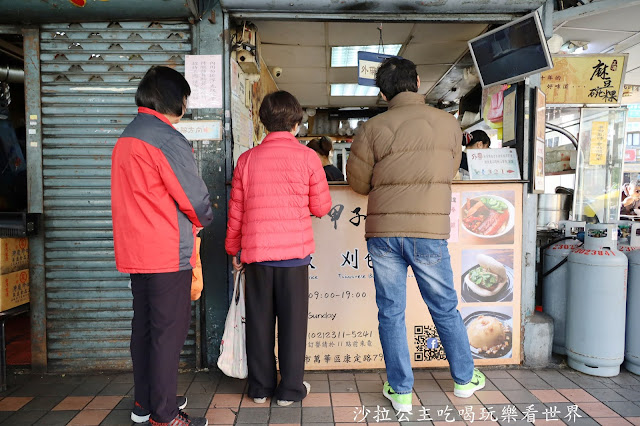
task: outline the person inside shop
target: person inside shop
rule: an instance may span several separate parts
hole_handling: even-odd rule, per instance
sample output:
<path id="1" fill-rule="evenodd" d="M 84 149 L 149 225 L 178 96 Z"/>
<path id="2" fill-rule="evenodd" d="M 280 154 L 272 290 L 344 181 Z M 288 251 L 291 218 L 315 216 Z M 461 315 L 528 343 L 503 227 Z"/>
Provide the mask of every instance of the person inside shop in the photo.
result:
<path id="1" fill-rule="evenodd" d="M 25 149 L 24 132 L 17 131 L 10 113 L 11 95 L 9 83 L 0 82 L 0 211 L 27 211 L 27 167 L 25 159 Z"/>
<path id="2" fill-rule="evenodd" d="M 631 182 L 627 185 L 626 189 L 627 197 L 622 201 L 620 215 L 640 215 L 640 180 L 636 180 Z"/>
<path id="3" fill-rule="evenodd" d="M 308 142 L 307 146 L 315 151 L 319 157 L 321 161 L 326 175 L 327 181 L 344 181 L 344 175 L 332 162 L 334 151 L 333 144 L 330 138 L 325 135 L 320 138 L 313 139 Z"/>
<path id="4" fill-rule="evenodd" d="M 139 84 L 135 97 L 139 113 L 122 133 L 112 152 L 111 185 L 111 201 L 116 268 L 121 272 L 130 274 L 133 299 L 133 315 L 130 347 L 133 366 L 135 404 L 130 418 L 136 423 L 148 423 L 153 426 L 208 426 L 206 417 L 191 417 L 182 411 L 188 402 L 185 396 L 176 396 L 180 352 L 186 340 L 191 319 L 191 296 L 192 270 L 196 265 L 195 241 L 198 231 L 212 222 L 213 214 L 208 189 L 199 175 L 191 144 L 173 125 L 179 122 L 184 114 L 191 89 L 185 78 L 177 71 L 168 67 L 159 66 L 150 68 Z"/>
<path id="5" fill-rule="evenodd" d="M 354 139 L 347 165 L 347 182 L 356 193 L 369 196 L 365 233 L 368 251 L 372 258 L 378 311 L 379 331 L 388 380 L 383 386 L 383 395 L 390 400 L 396 411 L 408 412 L 412 411 L 412 390 L 414 382 L 405 322 L 407 268 L 411 266 L 423 298 L 428 307 L 449 362 L 455 396 L 466 398 L 485 386 L 485 376 L 474 367 L 467 331 L 457 308 L 458 304 L 447 241 L 450 235 L 451 185 L 460 165 L 462 132 L 456 119 L 447 112 L 426 105 L 423 95 L 417 93 L 420 83 L 415 64 L 407 59 L 394 57 L 385 59 L 376 72 L 375 80 L 384 100 L 388 101 L 388 110 L 364 123 Z M 382 158 L 374 153 L 386 153 Z"/>
<path id="6" fill-rule="evenodd" d="M 297 99 L 287 91 L 279 91 L 265 96 L 259 109 L 259 118 L 269 133 L 261 144 L 240 155 L 233 175 L 225 249 L 233 258 L 232 262 L 236 271 L 245 270 L 246 344 L 248 375 L 248 396 L 260 405 L 273 396 L 279 406 L 288 406 L 305 398 L 310 391 L 310 383 L 303 381 L 305 360 L 308 312 L 309 266 L 315 247 L 311 215 L 322 217 L 331 210 L 331 197 L 320 158 L 314 152 L 298 142 L 295 136 L 302 121 L 303 111 Z M 278 357 L 281 379 L 278 384 L 274 351 L 276 318 L 278 327 Z"/>
<path id="7" fill-rule="evenodd" d="M 462 146 L 468 149 L 489 149 L 491 144 L 491 140 L 487 133 L 481 130 L 476 130 L 469 133 L 464 132 L 462 138 Z M 460 164 L 460 168 L 468 172 L 468 166 L 467 153 L 462 151 L 462 156 Z"/>

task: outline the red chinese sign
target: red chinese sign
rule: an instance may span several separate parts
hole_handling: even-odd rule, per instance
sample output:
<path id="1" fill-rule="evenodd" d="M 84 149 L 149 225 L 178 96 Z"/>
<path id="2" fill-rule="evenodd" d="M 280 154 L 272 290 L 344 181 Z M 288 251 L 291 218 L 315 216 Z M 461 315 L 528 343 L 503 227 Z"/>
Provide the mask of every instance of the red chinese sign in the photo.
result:
<path id="1" fill-rule="evenodd" d="M 626 151 L 625 149 L 625 154 L 624 161 L 627 162 L 635 162 L 636 160 L 636 150 L 634 149 L 627 149 Z"/>

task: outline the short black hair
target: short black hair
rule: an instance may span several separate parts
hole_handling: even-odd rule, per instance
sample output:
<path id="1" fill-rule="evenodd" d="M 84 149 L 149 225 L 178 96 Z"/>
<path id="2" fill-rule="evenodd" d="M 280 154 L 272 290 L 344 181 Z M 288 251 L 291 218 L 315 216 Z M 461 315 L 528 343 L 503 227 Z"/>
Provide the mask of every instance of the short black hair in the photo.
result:
<path id="1" fill-rule="evenodd" d="M 190 86 L 182 74 L 171 68 L 163 66 L 154 66 L 147 71 L 138 86 L 135 97 L 136 105 L 140 107 L 144 107 L 152 109 L 162 114 L 168 114 L 176 116 L 182 116 L 185 102 L 191 92 Z"/>
<path id="2" fill-rule="evenodd" d="M 302 123 L 303 114 L 302 107 L 296 98 L 288 92 L 284 91 L 279 91 L 268 94 L 263 99 L 259 111 L 260 120 L 269 132 L 284 131 L 291 131 L 296 125 Z"/>
<path id="3" fill-rule="evenodd" d="M 389 101 L 399 93 L 407 91 L 412 92 L 417 92 L 418 88 L 417 81 L 418 76 L 416 66 L 412 61 L 398 57 L 392 57 L 384 60 L 376 72 L 375 81 L 377 86 Z"/>
<path id="4" fill-rule="evenodd" d="M 470 143 L 470 144 L 474 144 L 478 142 L 481 142 L 489 147 L 490 147 L 491 143 L 491 140 L 489 136 L 485 131 L 481 130 L 476 130 L 471 132 L 471 135 L 472 139 Z"/>
<path id="5" fill-rule="evenodd" d="M 312 140 L 308 142 L 307 146 L 323 156 L 328 157 L 330 153 L 333 149 L 333 144 L 331 140 L 326 136 L 322 136 L 321 138 L 312 139 Z"/>

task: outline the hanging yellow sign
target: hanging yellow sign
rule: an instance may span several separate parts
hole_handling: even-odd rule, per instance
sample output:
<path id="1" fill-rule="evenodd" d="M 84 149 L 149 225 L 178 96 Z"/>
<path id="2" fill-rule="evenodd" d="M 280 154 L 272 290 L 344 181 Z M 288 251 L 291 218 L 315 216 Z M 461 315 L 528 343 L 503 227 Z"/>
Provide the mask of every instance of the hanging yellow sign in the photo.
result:
<path id="1" fill-rule="evenodd" d="M 620 105 L 622 98 L 622 85 L 628 54 L 595 54 L 591 55 L 553 56 L 554 68 L 548 71 L 543 72 L 541 76 L 541 89 L 546 94 L 547 104 L 595 104 Z"/>
<path id="2" fill-rule="evenodd" d="M 608 122 L 604 121 L 592 121 L 590 146 L 589 165 L 606 165 L 608 136 Z"/>

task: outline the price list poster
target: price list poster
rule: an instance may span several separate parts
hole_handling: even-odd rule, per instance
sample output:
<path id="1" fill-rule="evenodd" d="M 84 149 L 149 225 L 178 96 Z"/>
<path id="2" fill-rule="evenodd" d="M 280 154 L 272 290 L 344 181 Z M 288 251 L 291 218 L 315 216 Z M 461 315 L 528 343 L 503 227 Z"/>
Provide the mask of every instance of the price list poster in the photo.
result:
<path id="1" fill-rule="evenodd" d="M 476 365 L 520 364 L 520 343 L 521 207 L 521 184 L 492 184 L 487 192 L 487 185 L 454 184 L 452 197 L 451 232 L 449 247 L 455 287 L 459 297 L 459 308 L 470 338 L 471 349 Z M 368 197 L 354 193 L 348 186 L 331 186 L 332 208 L 327 216 L 313 219 L 316 250 L 309 268 L 309 301 L 306 370 L 341 369 L 384 369 L 384 359 L 379 337 L 372 262 L 364 239 Z M 446 356 L 427 308 L 420 293 L 412 270 L 408 267 L 406 320 L 408 341 L 413 367 L 428 367 L 447 366 Z"/>

